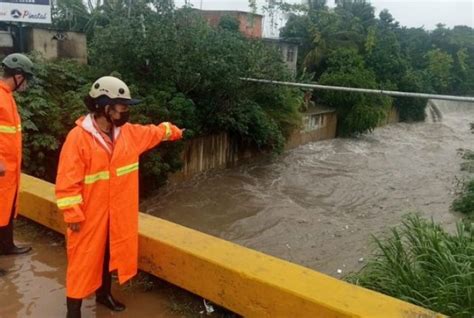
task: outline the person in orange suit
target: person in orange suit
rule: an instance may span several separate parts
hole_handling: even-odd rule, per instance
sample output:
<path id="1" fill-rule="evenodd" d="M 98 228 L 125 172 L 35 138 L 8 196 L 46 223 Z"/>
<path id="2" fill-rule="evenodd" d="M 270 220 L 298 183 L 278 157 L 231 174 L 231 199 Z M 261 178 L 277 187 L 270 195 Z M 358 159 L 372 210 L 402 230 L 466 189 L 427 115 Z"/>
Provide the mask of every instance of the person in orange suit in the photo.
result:
<path id="1" fill-rule="evenodd" d="M 70 131 L 62 148 L 59 163 L 56 185 L 57 206 L 64 212 L 64 219 L 67 224 L 67 252 L 68 262 L 66 279 L 67 295 L 67 317 L 80 317 L 82 299 L 96 292 L 96 302 L 104 305 L 114 311 L 123 311 L 126 307 L 111 296 L 111 271 L 117 271 L 119 283 L 123 283 L 137 274 L 138 250 L 138 183 L 139 155 L 165 141 L 173 141 L 181 139 L 183 130 L 167 122 L 156 125 L 140 125 L 128 123 L 129 115 L 129 107 L 140 102 L 131 98 L 129 88 L 122 80 L 107 76 L 99 79 L 94 83 L 85 101 L 90 114 L 76 121 L 77 126 Z"/>
<path id="2" fill-rule="evenodd" d="M 18 247 L 14 244 L 13 235 L 13 220 L 16 216 L 18 212 L 18 194 L 20 182 L 22 151 L 22 143 L 21 122 L 16 103 L 13 96 L 13 92 L 21 92 L 26 90 L 28 86 L 28 82 L 33 76 L 33 64 L 31 60 L 24 55 L 17 53 L 6 56 L 1 64 L 3 71 L 3 75 L 0 81 L 0 255 L 15 255 L 27 253 L 31 250 L 31 247 Z M 0 276 L 5 274 L 6 270 L 0 270 Z"/>

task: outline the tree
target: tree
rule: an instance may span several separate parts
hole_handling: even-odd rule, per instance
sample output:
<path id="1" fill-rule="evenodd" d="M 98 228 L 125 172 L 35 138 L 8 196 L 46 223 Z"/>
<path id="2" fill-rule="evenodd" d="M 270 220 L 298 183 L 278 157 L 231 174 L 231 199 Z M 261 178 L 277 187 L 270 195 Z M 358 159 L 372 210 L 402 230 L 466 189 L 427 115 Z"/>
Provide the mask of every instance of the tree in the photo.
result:
<path id="1" fill-rule="evenodd" d="M 324 71 L 327 59 L 331 52 L 340 48 L 350 48 L 358 50 L 363 50 L 365 42 L 366 34 L 369 28 L 375 21 L 374 14 L 374 9 L 368 2 L 356 0 L 358 1 L 338 1 L 336 9 L 333 11 L 326 6 L 326 1 L 308 1 L 308 11 L 303 15 L 291 15 L 286 25 L 281 31 L 280 36 L 286 38 L 299 38 L 302 42 L 302 46 L 299 51 L 300 71 L 315 72 L 315 81 Z"/>
<path id="2" fill-rule="evenodd" d="M 395 104 L 399 111 L 400 121 L 423 121 L 425 118 L 425 110 L 427 102 L 427 99 L 412 98 L 400 97 L 395 100 Z M 409 69 L 403 76 L 399 82 L 398 85 L 399 90 L 409 92 L 425 92 L 429 91 L 429 83 L 427 83 L 427 77 L 425 72 Z"/>
<path id="3" fill-rule="evenodd" d="M 377 77 L 377 81 L 382 85 L 393 85 L 393 89 L 396 89 L 398 83 L 406 72 L 407 67 L 407 63 L 404 59 L 401 53 L 401 48 L 395 31 L 399 23 L 395 23 L 393 17 L 385 10 L 380 13 L 380 18 L 375 26 L 370 29 L 367 38 L 365 46 L 365 61 L 375 73 Z"/>
<path id="4" fill-rule="evenodd" d="M 229 31 L 235 32 L 239 32 L 240 25 L 240 21 L 234 17 L 230 15 L 224 15 L 220 20 L 218 26 L 223 29 Z"/>
<path id="5" fill-rule="evenodd" d="M 365 0 L 336 0 L 336 5 L 335 12 L 341 16 L 343 23 L 347 23 L 348 25 L 359 24 L 363 29 L 365 33 L 371 26 L 375 24 L 375 14 L 374 16 L 375 9 L 370 3 Z"/>
<path id="6" fill-rule="evenodd" d="M 426 67 L 426 60 L 425 58 L 426 52 L 432 49 L 432 43 L 430 38 L 430 34 L 422 28 L 410 28 L 402 27 L 402 28 L 395 30 L 401 49 L 401 53 L 403 57 L 413 69 L 421 70 Z"/>
<path id="7" fill-rule="evenodd" d="M 472 55 L 474 52 L 470 54 L 467 48 L 460 48 L 456 53 L 454 61 L 452 86 L 451 91 L 452 91 L 459 95 L 464 94 L 470 95 L 474 94 L 474 60 Z"/>
<path id="8" fill-rule="evenodd" d="M 79 0 L 58 0 L 55 4 L 53 1 L 52 12 L 52 21 L 54 27 L 60 30 L 83 31 L 89 20 L 90 14 L 88 10 L 83 1 Z"/>
<path id="9" fill-rule="evenodd" d="M 327 8 L 327 0 L 307 0 L 307 5 L 309 10 L 326 10 Z"/>
<path id="10" fill-rule="evenodd" d="M 326 104 L 335 108 L 338 113 L 338 133 L 343 136 L 347 136 L 364 133 L 372 130 L 384 119 L 391 104 L 390 98 L 377 95 L 354 93 L 346 93 L 342 94 L 339 92 L 329 91 L 322 94 L 322 101 Z M 354 49 L 341 49 L 333 52 L 329 58 L 328 67 L 325 73 L 321 76 L 320 83 L 324 85 L 335 85 L 349 87 L 372 88 L 377 88 L 375 74 L 365 67 L 363 59 Z"/>
<path id="11" fill-rule="evenodd" d="M 451 29 L 439 24 L 435 30 L 430 32 L 420 28 L 411 28 L 401 27 L 388 10 L 382 10 L 377 20 L 374 15 L 374 7 L 366 0 L 336 0 L 336 9 L 330 10 L 324 1 L 308 1 L 308 10 L 292 14 L 280 34 L 283 38 L 299 38 L 302 43 L 299 52 L 299 74 L 303 76 L 310 74 L 312 81 L 330 80 L 335 85 L 351 82 L 354 76 L 345 77 L 337 70 L 330 66 L 329 58 L 336 52 L 343 49 L 352 50 L 366 62 L 364 68 L 370 70 L 375 76 L 375 87 L 387 89 L 430 93 L 473 94 L 474 90 L 474 30 L 466 26 L 456 26 Z M 395 102 L 402 115 L 402 120 L 423 120 L 425 106 L 420 100 L 400 99 Z M 346 63 L 351 66 L 351 61 L 340 61 Z M 356 79 L 354 84 L 361 83 Z M 367 87 L 372 85 L 369 80 Z M 337 75 L 331 76 L 334 71 Z"/>
<path id="12" fill-rule="evenodd" d="M 434 49 L 429 51 L 426 55 L 428 62 L 427 69 L 431 84 L 435 91 L 439 93 L 447 93 L 451 83 L 452 79 L 451 72 L 453 64 L 453 58 L 447 53 L 439 49 Z"/>

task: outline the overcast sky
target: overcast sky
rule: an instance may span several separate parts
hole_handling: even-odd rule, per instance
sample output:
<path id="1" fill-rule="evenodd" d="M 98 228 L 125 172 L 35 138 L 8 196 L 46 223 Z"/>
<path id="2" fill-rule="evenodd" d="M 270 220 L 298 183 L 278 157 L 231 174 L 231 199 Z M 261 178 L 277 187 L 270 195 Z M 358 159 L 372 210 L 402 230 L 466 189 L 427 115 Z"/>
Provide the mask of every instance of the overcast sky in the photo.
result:
<path id="1" fill-rule="evenodd" d="M 428 30 L 434 29 L 437 23 L 442 23 L 450 27 L 457 25 L 467 25 L 474 28 L 474 0 L 371 0 L 370 2 L 375 6 L 377 15 L 381 10 L 386 8 L 401 25 L 411 27 L 423 27 Z M 202 8 L 206 10 L 238 10 L 249 11 L 248 0 L 188 0 L 196 9 L 200 7 L 202 1 Z M 275 30 L 266 24 L 265 31 L 267 36 L 277 35 Z M 184 4 L 186 0 L 175 0 L 175 5 L 180 6 Z M 256 0 L 260 7 L 267 2 L 264 0 Z M 301 0 L 288 0 L 289 3 L 301 3 Z M 328 0 L 330 6 L 334 6 L 334 0 Z"/>

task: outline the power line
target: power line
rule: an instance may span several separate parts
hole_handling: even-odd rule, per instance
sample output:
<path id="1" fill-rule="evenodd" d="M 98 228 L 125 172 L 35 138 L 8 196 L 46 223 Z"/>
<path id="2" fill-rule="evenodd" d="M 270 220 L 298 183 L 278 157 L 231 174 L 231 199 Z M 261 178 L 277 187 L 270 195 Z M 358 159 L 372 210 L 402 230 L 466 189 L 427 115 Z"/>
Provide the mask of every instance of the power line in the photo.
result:
<path id="1" fill-rule="evenodd" d="M 386 90 L 372 89 L 357 88 L 349 87 L 333 86 L 316 84 L 312 84 L 291 82 L 268 80 L 263 79 L 245 78 L 239 78 L 244 81 L 278 85 L 317 89 L 325 90 L 329 90 L 351 92 L 364 93 L 385 95 L 389 96 L 423 98 L 430 99 L 449 100 L 453 101 L 474 102 L 474 97 L 466 96 L 440 95 L 436 94 L 416 93 L 410 92 L 390 91 Z"/>

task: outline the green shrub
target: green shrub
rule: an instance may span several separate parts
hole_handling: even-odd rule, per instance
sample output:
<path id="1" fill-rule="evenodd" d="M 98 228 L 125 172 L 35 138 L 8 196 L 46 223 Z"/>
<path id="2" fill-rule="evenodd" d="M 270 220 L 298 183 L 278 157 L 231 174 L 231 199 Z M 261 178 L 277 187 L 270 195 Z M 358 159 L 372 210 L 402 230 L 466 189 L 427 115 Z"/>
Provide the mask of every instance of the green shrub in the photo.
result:
<path id="1" fill-rule="evenodd" d="M 23 163 L 25 172 L 52 182 L 55 180 L 56 170 L 60 148 L 68 131 L 73 127 L 76 119 L 87 112 L 83 102 L 83 98 L 88 90 L 93 76 L 88 67 L 66 60 L 50 62 L 45 62 L 35 55 L 36 81 L 26 93 L 16 94 L 16 99 L 22 119 L 24 154 Z"/>
<path id="2" fill-rule="evenodd" d="M 474 180 L 471 180 L 465 184 L 463 188 L 462 194 L 456 199 L 454 201 L 452 205 L 452 209 L 457 212 L 459 212 L 467 215 L 468 216 L 474 216 Z"/>

